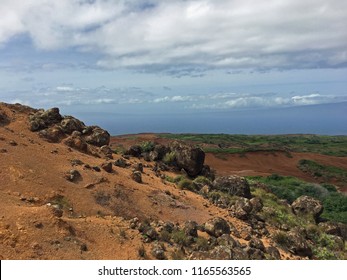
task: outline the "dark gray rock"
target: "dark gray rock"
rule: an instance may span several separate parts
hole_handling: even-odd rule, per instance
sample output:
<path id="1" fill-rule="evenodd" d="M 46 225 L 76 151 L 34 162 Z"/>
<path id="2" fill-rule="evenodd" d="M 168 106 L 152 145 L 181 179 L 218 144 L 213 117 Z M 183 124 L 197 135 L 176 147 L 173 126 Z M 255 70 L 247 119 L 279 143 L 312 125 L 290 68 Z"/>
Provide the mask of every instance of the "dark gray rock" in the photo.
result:
<path id="1" fill-rule="evenodd" d="M 198 224 L 194 221 L 186 221 L 184 227 L 184 231 L 187 236 L 198 237 L 198 233 L 197 232 L 198 228 Z"/>
<path id="2" fill-rule="evenodd" d="M 64 140 L 63 143 L 68 146 L 79 151 L 84 152 L 86 153 L 88 150 L 88 146 L 84 139 L 79 136 L 78 137 L 70 136 Z"/>
<path id="3" fill-rule="evenodd" d="M 105 130 L 97 126 L 91 126 L 89 127 L 83 131 L 85 141 L 89 144 L 92 144 L 90 145 L 101 147 L 105 145 L 109 145 L 110 139 L 110 134 Z"/>
<path id="4" fill-rule="evenodd" d="M 167 152 L 169 152 L 169 148 L 163 145 L 159 144 L 157 145 L 155 145 L 154 150 L 149 153 L 149 157 L 151 161 L 155 161 L 162 160 Z"/>
<path id="5" fill-rule="evenodd" d="M 69 181 L 74 182 L 75 182 L 79 181 L 82 177 L 79 171 L 74 169 L 71 170 L 65 173 L 64 177 Z"/>
<path id="6" fill-rule="evenodd" d="M 64 137 L 65 139 L 65 135 L 64 133 L 60 127 L 56 125 L 52 126 L 54 127 L 50 127 L 46 129 L 43 129 L 38 133 L 40 137 L 44 138 L 49 142 L 55 143 L 59 143 Z"/>
<path id="7" fill-rule="evenodd" d="M 163 260 L 166 259 L 165 252 L 160 244 L 155 243 L 152 248 L 151 250 L 151 254 L 154 255 L 152 256 L 159 260 Z"/>
<path id="8" fill-rule="evenodd" d="M 231 260 L 233 255 L 232 253 L 232 249 L 228 246 L 219 245 L 219 246 L 214 247 L 213 249 L 209 251 L 209 259 L 216 260 Z"/>
<path id="9" fill-rule="evenodd" d="M 287 244 L 288 250 L 294 254 L 304 257 L 312 257 L 312 251 L 304 235 L 299 230 L 295 229 L 289 231 L 287 237 L 288 235 L 288 240 Z"/>
<path id="10" fill-rule="evenodd" d="M 142 173 L 143 171 L 143 164 L 141 163 L 138 163 L 134 164 L 134 171 L 138 171 Z"/>
<path id="11" fill-rule="evenodd" d="M 218 217 L 214 218 L 213 218 L 206 222 L 204 226 L 206 232 L 210 235 L 218 238 L 224 234 L 230 234 L 230 227 L 227 221 L 222 218 Z"/>
<path id="12" fill-rule="evenodd" d="M 63 132 L 67 134 L 71 134 L 72 132 L 77 131 L 82 132 L 85 128 L 85 124 L 79 120 L 71 116 L 66 116 L 61 120 L 60 125 Z"/>
<path id="13" fill-rule="evenodd" d="M 318 225 L 321 230 L 327 234 L 333 235 L 341 237 L 345 240 L 347 240 L 347 225 L 345 224 L 334 222 L 329 221 L 327 222 L 323 222 L 318 224 Z"/>
<path id="14" fill-rule="evenodd" d="M 192 177 L 194 177 L 200 174 L 203 168 L 205 157 L 205 153 L 199 148 L 194 148 L 196 147 L 186 145 L 176 141 L 172 143 L 169 145 L 171 151 L 175 153 L 175 156 L 176 160 L 175 161 L 179 169 L 184 169 L 187 174 Z"/>
<path id="15" fill-rule="evenodd" d="M 131 146 L 128 150 L 126 150 L 124 154 L 127 155 L 135 157 L 140 157 L 142 153 L 142 149 L 141 146 L 137 145 L 135 145 Z"/>
<path id="16" fill-rule="evenodd" d="M 61 116 L 58 108 L 53 108 L 45 111 L 43 110 L 39 110 L 35 113 L 29 116 L 29 126 L 31 131 L 38 131 L 47 128 L 52 125 L 54 124 L 58 124 L 62 120 L 62 116 Z"/>
<path id="17" fill-rule="evenodd" d="M 323 211 L 323 207 L 322 203 L 318 200 L 312 197 L 308 196 L 301 196 L 295 200 L 292 204 L 291 206 L 293 210 L 293 212 L 297 215 L 312 215 L 315 220 L 318 220 L 319 217 Z"/>
<path id="18" fill-rule="evenodd" d="M 113 157 L 113 151 L 110 146 L 106 145 L 103 146 L 99 148 L 99 152 L 103 158 L 112 159 Z"/>
<path id="19" fill-rule="evenodd" d="M 247 198 L 251 198 L 250 187 L 246 179 L 242 177 L 232 175 L 230 176 L 223 176 L 219 177 L 213 181 L 212 188 L 216 190 L 224 192 L 229 194 L 243 197 Z"/>
<path id="20" fill-rule="evenodd" d="M 118 167 L 125 168 L 129 165 L 125 159 L 121 158 L 117 159 L 114 163 L 114 165 Z"/>
<path id="21" fill-rule="evenodd" d="M 105 162 L 101 164 L 101 168 L 105 171 L 109 173 L 113 172 L 112 171 L 112 163 L 110 162 Z"/>
<path id="22" fill-rule="evenodd" d="M 265 251 L 265 247 L 263 243 L 260 239 L 254 237 L 249 241 L 249 245 L 251 248 L 255 248 L 258 249 L 262 251 Z"/>
<path id="23" fill-rule="evenodd" d="M 239 198 L 235 203 L 235 204 L 231 206 L 230 210 L 230 214 L 235 217 L 242 220 L 248 220 L 253 209 L 253 205 L 251 204 L 249 199 L 245 198 Z"/>
<path id="24" fill-rule="evenodd" d="M 137 171 L 134 171 L 131 175 L 131 177 L 134 181 L 138 183 L 142 183 L 142 176 L 141 172 Z"/>
<path id="25" fill-rule="evenodd" d="M 266 247 L 266 252 L 268 256 L 268 259 L 273 260 L 281 260 L 281 256 L 279 251 L 276 247 L 270 246 L 267 249 Z"/>

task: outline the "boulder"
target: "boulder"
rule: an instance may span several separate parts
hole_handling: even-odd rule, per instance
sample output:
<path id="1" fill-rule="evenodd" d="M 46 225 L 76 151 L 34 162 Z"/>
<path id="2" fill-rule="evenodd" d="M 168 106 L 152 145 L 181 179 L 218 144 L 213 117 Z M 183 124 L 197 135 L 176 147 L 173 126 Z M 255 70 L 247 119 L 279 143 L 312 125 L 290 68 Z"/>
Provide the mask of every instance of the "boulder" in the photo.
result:
<path id="1" fill-rule="evenodd" d="M 110 134 L 105 130 L 97 126 L 91 126 L 84 130 L 82 132 L 84 136 L 85 141 L 89 144 L 96 146 L 101 147 L 105 145 L 109 145 L 110 139 Z"/>
<path id="2" fill-rule="evenodd" d="M 253 209 L 253 205 L 251 203 L 249 199 L 245 198 L 241 198 L 237 200 L 234 205 L 232 205 L 230 209 L 231 215 L 239 219 L 243 220 L 247 220 Z"/>
<path id="3" fill-rule="evenodd" d="M 253 247 L 246 247 L 245 250 L 246 253 L 247 251 L 248 257 L 251 260 L 263 260 L 265 259 L 265 255 L 263 251 Z"/>
<path id="4" fill-rule="evenodd" d="M 289 251 L 297 255 L 304 257 L 312 257 L 312 251 L 307 241 L 303 235 L 299 230 L 294 229 L 290 231 L 289 231 L 287 235 L 288 238 L 287 245 Z"/>
<path id="5" fill-rule="evenodd" d="M 42 130 L 38 133 L 40 137 L 45 138 L 48 142 L 57 143 L 61 141 L 65 136 L 64 132 L 62 130 L 59 126 L 55 125 L 54 126 L 49 128 L 45 129 Z"/>
<path id="6" fill-rule="evenodd" d="M 74 169 L 71 170 L 65 173 L 64 177 L 69 181 L 74 182 L 75 182 L 79 181 L 82 177 L 79 171 Z"/>
<path id="7" fill-rule="evenodd" d="M 1 111 L 0 112 L 0 126 L 2 126 L 6 125 L 10 123 L 10 121 L 8 117 L 5 112 Z"/>
<path id="8" fill-rule="evenodd" d="M 214 218 L 213 218 L 206 222 L 204 226 L 205 231 L 210 235 L 217 238 L 223 235 L 224 234 L 230 234 L 230 227 L 227 221 L 222 218 L 218 217 Z"/>
<path id="9" fill-rule="evenodd" d="M 114 163 L 114 165 L 122 168 L 125 168 L 129 165 L 125 159 L 121 158 L 117 159 Z"/>
<path id="10" fill-rule="evenodd" d="M 99 148 L 99 152 L 101 156 L 108 159 L 112 159 L 113 157 L 113 151 L 110 146 L 106 145 L 103 146 Z"/>
<path id="11" fill-rule="evenodd" d="M 268 255 L 268 259 L 273 260 L 281 260 L 281 256 L 279 251 L 276 247 L 272 246 L 270 246 L 266 248 L 266 254 Z"/>
<path id="12" fill-rule="evenodd" d="M 141 146 L 137 145 L 135 145 L 131 146 L 128 150 L 126 150 L 124 154 L 127 155 L 135 157 L 140 157 L 142 153 L 142 149 Z"/>
<path id="13" fill-rule="evenodd" d="M 200 148 L 196 148 L 192 146 L 186 145 L 176 141 L 170 144 L 170 149 L 175 155 L 175 161 L 179 169 L 184 169 L 189 176 L 194 177 L 200 174 L 203 168 L 205 158 L 205 154 Z"/>
<path id="14" fill-rule="evenodd" d="M 318 224 L 318 225 L 321 230 L 327 234 L 333 235 L 341 237 L 345 240 L 347 240 L 347 225 L 345 224 L 334 222 L 329 221 L 327 222 L 323 222 Z"/>
<path id="15" fill-rule="evenodd" d="M 133 169 L 134 167 L 134 171 L 138 171 L 142 173 L 143 171 L 143 164 L 141 163 L 136 163 L 135 165 L 134 163 Z"/>
<path id="16" fill-rule="evenodd" d="M 232 249 L 232 259 L 235 260 L 247 260 L 249 259 L 249 255 L 243 248 L 239 247 L 236 247 Z"/>
<path id="17" fill-rule="evenodd" d="M 167 152 L 169 152 L 169 151 L 168 147 L 164 146 L 165 145 L 157 144 L 159 145 L 155 145 L 153 151 L 152 150 L 149 154 L 149 157 L 151 161 L 155 161 L 162 160 Z"/>
<path id="18" fill-rule="evenodd" d="M 209 252 L 209 259 L 214 260 L 231 260 L 232 258 L 232 249 L 228 246 L 226 246 L 220 245 L 215 247 L 210 251 Z"/>
<path id="19" fill-rule="evenodd" d="M 134 181 L 138 183 L 142 183 L 142 176 L 141 172 L 137 171 L 134 171 L 131 175 L 131 177 Z"/>
<path id="20" fill-rule="evenodd" d="M 231 195 L 234 195 L 247 198 L 251 198 L 250 187 L 246 179 L 245 178 L 233 175 L 229 175 L 231 176 L 221 176 L 214 180 L 212 186 L 213 189 L 227 193 Z"/>
<path id="21" fill-rule="evenodd" d="M 159 260 L 163 260 L 166 259 L 165 252 L 160 244 L 156 243 L 155 243 L 152 248 L 151 253 L 153 256 L 154 257 Z"/>
<path id="22" fill-rule="evenodd" d="M 52 125 L 54 124 L 58 124 L 62 120 L 62 116 L 61 116 L 58 108 L 53 108 L 45 111 L 43 110 L 39 110 L 35 113 L 34 114 L 29 116 L 29 120 L 30 130 L 33 131 L 38 131 L 47 128 Z"/>
<path id="23" fill-rule="evenodd" d="M 229 247 L 234 248 L 241 245 L 240 244 L 240 243 L 234 239 L 231 235 L 227 234 L 224 234 L 217 238 L 217 241 L 218 245 L 231 246 Z"/>
<path id="24" fill-rule="evenodd" d="M 293 211 L 296 215 L 312 215 L 315 220 L 318 220 L 319 217 L 323 211 L 323 207 L 322 203 L 318 200 L 312 197 L 308 196 L 301 196 L 295 200 L 292 204 L 291 206 Z"/>
<path id="25" fill-rule="evenodd" d="M 265 251 L 265 247 L 262 241 L 259 239 L 255 237 L 251 237 L 253 238 L 249 241 L 249 245 L 251 248 L 255 248 L 262 251 Z"/>
<path id="26" fill-rule="evenodd" d="M 77 131 L 82 132 L 85 127 L 85 124 L 79 120 L 71 116 L 66 116 L 61 120 L 60 125 L 64 133 L 69 134 L 70 134 L 74 131 Z"/>
<path id="27" fill-rule="evenodd" d="M 85 142 L 83 138 L 79 137 L 69 136 L 69 137 L 65 139 L 63 143 L 68 146 L 74 149 L 78 150 L 82 152 L 87 152 L 88 150 L 88 146 L 86 142 Z"/>
<path id="28" fill-rule="evenodd" d="M 184 227 L 184 231 L 187 236 L 198 237 L 197 228 L 198 230 L 198 224 L 194 221 L 189 221 L 191 220 L 187 221 L 186 220 Z"/>
<path id="29" fill-rule="evenodd" d="M 203 167 L 200 173 L 200 175 L 205 177 L 209 179 L 210 181 L 214 181 L 216 176 L 216 171 L 212 169 L 211 169 L 209 165 L 203 165 Z"/>
<path id="30" fill-rule="evenodd" d="M 109 173 L 113 172 L 112 171 L 112 163 L 110 162 L 105 162 L 101 164 L 101 168 L 105 171 Z"/>

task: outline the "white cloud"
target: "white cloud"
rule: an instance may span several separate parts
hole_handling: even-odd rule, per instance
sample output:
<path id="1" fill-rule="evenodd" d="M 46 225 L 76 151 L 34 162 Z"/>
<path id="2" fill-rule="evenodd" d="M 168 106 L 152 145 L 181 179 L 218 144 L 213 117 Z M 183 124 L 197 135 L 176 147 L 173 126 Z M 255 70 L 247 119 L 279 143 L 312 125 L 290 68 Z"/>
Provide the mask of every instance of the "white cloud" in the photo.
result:
<path id="1" fill-rule="evenodd" d="M 347 14 L 347 2 L 339 0 L 280 0 L 261 1 L 253 0 L 226 0 L 146 1 L 135 0 L 127 1 L 97 0 L 93 1 L 73 0 L 52 1 L 48 0 L 1 0 L 1 7 L 4 12 L 0 20 L 0 44 L 4 44 L 18 34 L 28 34 L 38 48 L 47 50 L 73 47 L 83 51 L 100 52 L 101 58 L 96 65 L 109 68 L 132 67 L 155 71 L 171 70 L 191 72 L 195 69 L 218 68 L 237 69 L 241 68 L 272 69 L 335 67 L 346 66 L 347 60 L 346 50 L 347 40 L 346 18 Z"/>
<path id="2" fill-rule="evenodd" d="M 158 98 L 156 98 L 152 101 L 155 103 L 173 102 L 183 102 L 190 101 L 194 98 L 191 96 L 186 96 L 176 95 L 171 97 L 167 96 Z"/>
<path id="3" fill-rule="evenodd" d="M 70 92 L 74 91 L 74 88 L 69 86 L 60 86 L 56 87 L 56 90 L 59 92 Z"/>
<path id="4" fill-rule="evenodd" d="M 316 94 L 303 95 L 301 96 L 279 96 L 279 94 L 263 94 L 259 95 L 245 94 L 235 95 L 235 98 L 226 97 L 224 101 L 208 103 L 204 102 L 196 102 L 189 106 L 190 108 L 197 109 L 222 109 L 245 108 L 268 108 L 275 107 L 279 108 L 283 107 L 296 106 L 310 105 L 330 103 L 347 101 L 347 96 L 322 95 L 314 93 Z"/>

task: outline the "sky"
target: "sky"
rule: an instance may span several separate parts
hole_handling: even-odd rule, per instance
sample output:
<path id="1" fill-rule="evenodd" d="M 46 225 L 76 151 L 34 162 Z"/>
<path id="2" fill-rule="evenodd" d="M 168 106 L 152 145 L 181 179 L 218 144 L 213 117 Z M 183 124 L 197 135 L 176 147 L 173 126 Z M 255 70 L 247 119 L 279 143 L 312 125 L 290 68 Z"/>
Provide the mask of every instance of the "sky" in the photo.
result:
<path id="1" fill-rule="evenodd" d="M 339 108 L 347 102 L 347 1 L 335 0 L 213 0 L 169 0 L 165 1 L 125 0 L 0 0 L 2 15 L 0 19 L 0 101 L 11 103 L 21 103 L 37 108 L 59 107 L 63 113 L 83 117 L 89 122 L 100 123 L 112 127 L 112 120 L 132 117 L 132 124 L 140 122 L 148 116 L 156 116 L 156 120 L 170 115 L 173 126 L 167 129 L 179 132 L 183 114 L 187 119 L 198 118 L 204 114 L 212 117 L 222 113 L 229 116 L 250 115 L 254 124 L 264 110 L 278 113 L 272 117 L 281 119 L 281 111 L 290 114 L 301 111 L 302 118 L 314 112 L 319 117 L 320 110 L 305 109 L 327 105 L 331 110 L 339 112 L 326 127 L 339 123 L 339 130 L 325 132 L 347 134 L 346 115 L 342 110 L 335 110 L 333 104 Z M 149 119 L 138 130 L 165 130 L 165 124 L 152 128 Z M 134 132 L 129 123 L 122 128 L 122 132 Z M 287 132 L 295 132 L 295 123 L 288 127 Z M 214 124 L 210 123 L 205 132 L 210 132 Z M 185 128 L 193 132 L 195 125 Z M 106 124 L 104 115 L 109 116 Z M 312 132 L 306 124 L 307 132 Z"/>

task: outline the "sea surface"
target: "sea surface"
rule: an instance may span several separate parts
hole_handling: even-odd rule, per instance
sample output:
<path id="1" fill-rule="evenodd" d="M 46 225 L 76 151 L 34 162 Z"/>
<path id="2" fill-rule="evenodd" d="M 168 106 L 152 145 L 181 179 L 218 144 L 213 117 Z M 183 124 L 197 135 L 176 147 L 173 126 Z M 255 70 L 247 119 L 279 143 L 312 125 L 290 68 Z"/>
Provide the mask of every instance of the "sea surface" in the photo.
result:
<path id="1" fill-rule="evenodd" d="M 304 106 L 276 109 L 261 109 L 217 112 L 199 112 L 183 113 L 179 114 L 175 113 L 146 113 L 138 114 L 135 112 L 122 114 L 112 113 L 107 113 L 91 114 L 85 115 L 82 113 L 78 116 L 88 124 L 96 124 L 106 129 L 113 135 L 133 134 L 146 132 L 163 133 L 214 133 L 237 134 L 310 134 L 333 135 L 347 135 L 347 102 L 342 103 Z"/>

